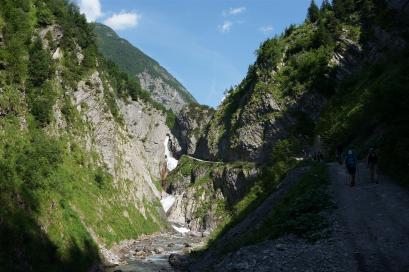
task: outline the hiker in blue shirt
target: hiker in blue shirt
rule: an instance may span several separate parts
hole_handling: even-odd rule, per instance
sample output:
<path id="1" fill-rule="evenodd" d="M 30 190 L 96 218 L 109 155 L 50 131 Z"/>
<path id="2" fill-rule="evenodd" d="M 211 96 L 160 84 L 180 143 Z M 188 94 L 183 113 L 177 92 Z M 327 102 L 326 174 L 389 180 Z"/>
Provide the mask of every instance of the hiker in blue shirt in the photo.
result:
<path id="1" fill-rule="evenodd" d="M 351 178 L 350 186 L 353 187 L 355 184 L 355 178 L 357 167 L 357 159 L 353 153 L 353 151 L 351 150 L 349 150 L 345 159 L 345 162 L 346 168 Z"/>

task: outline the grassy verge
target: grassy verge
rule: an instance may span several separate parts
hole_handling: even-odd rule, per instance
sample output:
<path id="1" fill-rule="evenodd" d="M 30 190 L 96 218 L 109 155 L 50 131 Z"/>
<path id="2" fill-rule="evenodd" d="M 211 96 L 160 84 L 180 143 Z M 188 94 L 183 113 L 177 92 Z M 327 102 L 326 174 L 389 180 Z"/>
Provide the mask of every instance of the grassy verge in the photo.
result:
<path id="1" fill-rule="evenodd" d="M 300 181 L 292 188 L 288 191 L 284 197 L 272 210 L 266 219 L 257 229 L 246 235 L 232 241 L 228 245 L 224 246 L 223 251 L 225 253 L 233 251 L 243 246 L 259 243 L 266 240 L 275 239 L 285 235 L 292 234 L 304 239 L 311 241 L 315 241 L 326 236 L 325 230 L 328 226 L 328 222 L 322 214 L 322 212 L 333 207 L 332 203 L 326 189 L 329 179 L 327 172 L 326 166 L 321 164 L 317 164 L 312 166 L 310 170 L 302 176 Z"/>

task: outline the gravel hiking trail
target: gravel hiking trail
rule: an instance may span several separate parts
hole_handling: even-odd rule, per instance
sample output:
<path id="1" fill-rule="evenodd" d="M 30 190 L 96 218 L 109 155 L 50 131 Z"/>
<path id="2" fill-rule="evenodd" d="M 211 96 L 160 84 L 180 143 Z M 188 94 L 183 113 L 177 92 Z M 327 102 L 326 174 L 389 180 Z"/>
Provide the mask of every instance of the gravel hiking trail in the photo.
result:
<path id="1" fill-rule="evenodd" d="M 340 221 L 343 231 L 337 234 L 342 236 L 346 246 L 345 250 L 350 252 L 353 257 L 357 271 L 363 272 L 390 271 L 409 272 L 409 191 L 383 175 L 378 177 L 379 184 L 370 182 L 369 172 L 363 162 L 358 165 L 356 187 L 349 187 L 345 167 L 335 163 L 330 163 L 329 168 L 332 190 L 337 207 L 336 212 Z"/>

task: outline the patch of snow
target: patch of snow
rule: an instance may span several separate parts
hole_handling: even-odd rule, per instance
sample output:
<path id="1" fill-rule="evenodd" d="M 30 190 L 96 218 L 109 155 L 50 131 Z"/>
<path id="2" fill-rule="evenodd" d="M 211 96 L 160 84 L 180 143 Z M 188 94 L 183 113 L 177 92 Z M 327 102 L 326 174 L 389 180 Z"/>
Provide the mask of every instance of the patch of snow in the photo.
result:
<path id="1" fill-rule="evenodd" d="M 172 171 L 176 168 L 178 164 L 178 160 L 175 159 L 170 151 L 168 146 L 169 140 L 169 136 L 166 136 L 164 143 L 165 150 L 165 154 L 167 165 L 167 167 L 168 171 Z"/>
<path id="2" fill-rule="evenodd" d="M 189 232 L 190 230 L 188 228 L 182 227 L 178 227 L 174 225 L 171 226 L 178 232 L 184 234 Z"/>
<path id="3" fill-rule="evenodd" d="M 169 195 L 164 198 L 160 200 L 160 201 L 165 212 L 165 213 L 171 208 L 174 203 L 176 199 L 174 196 L 170 195 Z"/>

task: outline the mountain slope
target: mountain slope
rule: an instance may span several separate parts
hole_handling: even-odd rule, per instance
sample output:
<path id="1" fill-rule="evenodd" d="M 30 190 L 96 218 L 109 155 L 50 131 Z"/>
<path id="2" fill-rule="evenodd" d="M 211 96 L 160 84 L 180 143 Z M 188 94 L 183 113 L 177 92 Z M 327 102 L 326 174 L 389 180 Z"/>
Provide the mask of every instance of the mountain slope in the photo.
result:
<path id="1" fill-rule="evenodd" d="M 166 125 L 167 117 L 166 110 L 151 99 L 138 83 L 98 53 L 92 27 L 74 4 L 64 0 L 2 0 L 0 4 L 0 207 L 0 270 L 15 271 L 88 271 L 104 261 L 112 264 L 120 261 L 108 250 L 123 240 L 134 239 L 141 235 L 167 229 L 165 215 L 159 201 L 160 193 L 155 185 L 159 178 L 165 155 L 163 142 L 171 129 Z"/>
<path id="2" fill-rule="evenodd" d="M 107 58 L 111 60 L 130 75 L 138 78 L 142 87 L 151 93 L 152 97 L 158 102 L 162 103 L 166 108 L 171 109 L 177 112 L 181 110 L 185 105 L 196 102 L 193 96 L 165 69 L 157 62 L 132 45 L 126 40 L 119 37 L 112 29 L 107 26 L 98 23 L 94 25 L 97 38 L 97 44 L 102 54 Z"/>
<path id="3" fill-rule="evenodd" d="M 408 147 L 407 139 L 408 129 L 403 124 L 408 121 L 405 106 L 408 98 L 406 89 L 407 77 L 404 72 L 407 66 L 408 52 L 408 25 L 407 12 L 401 8 L 395 9 L 388 8 L 387 1 L 356 0 L 347 2 L 335 1 L 334 6 L 328 5 L 322 7 L 317 18 L 311 19 L 298 26 L 290 26 L 282 35 L 265 41 L 257 51 L 257 60 L 249 69 L 247 76 L 238 86 L 230 90 L 199 141 L 195 155 L 206 159 L 230 161 L 240 160 L 264 162 L 270 155 L 271 151 L 279 140 L 285 138 L 292 138 L 301 144 L 298 150 L 317 151 L 311 148 L 315 135 L 321 135 L 328 148 L 328 155 L 332 155 L 334 147 L 340 143 L 356 150 L 363 157 L 370 146 L 375 146 L 383 154 L 381 161 L 383 168 L 407 183 L 409 157 L 406 152 L 400 152 Z"/>
<path id="4" fill-rule="evenodd" d="M 327 222 L 316 213 L 319 209 L 314 205 L 325 203 L 326 192 L 309 188 L 297 189 L 274 210 L 270 211 L 266 223 L 261 220 L 254 223 L 259 229 L 229 237 L 228 233 L 236 227 L 247 218 L 257 215 L 254 211 L 267 196 L 273 196 L 281 177 L 277 177 L 280 169 L 287 173 L 294 165 L 293 159 L 322 151 L 326 159 L 332 160 L 336 145 L 341 144 L 347 149 L 351 149 L 364 161 L 369 148 L 374 147 L 379 157 L 379 171 L 394 177 L 396 181 L 408 186 L 409 169 L 408 142 L 409 136 L 407 107 L 408 102 L 409 24 L 407 13 L 407 3 L 395 9 L 387 4 L 399 1 L 368 0 L 334 1 L 332 5 L 326 0 L 321 8 L 311 8 L 305 23 L 291 26 L 281 35 L 267 40 L 257 49 L 257 61 L 250 66 L 246 78 L 236 87 L 231 89 L 205 129 L 198 143 L 195 155 L 200 158 L 226 162 L 255 161 L 264 166 L 261 175 L 228 212 L 225 222 L 220 223 L 204 253 L 194 255 L 190 269 L 194 271 L 230 271 L 243 270 L 249 267 L 260 267 L 260 271 L 269 271 L 270 254 L 281 251 L 284 265 L 276 268 L 295 267 L 302 262 L 302 258 L 289 261 L 291 254 L 285 247 L 292 242 L 287 235 L 315 241 L 328 233 Z M 326 269 L 323 263 L 317 263 L 320 268 L 313 271 L 343 271 L 346 269 Z M 226 260 L 219 267 L 215 267 L 218 258 Z M 317 175 L 312 175 L 309 185 L 318 180 Z M 396 242 L 390 246 L 400 252 L 400 246 Z M 229 193 L 223 192 L 223 196 L 217 196 L 222 200 Z M 324 239 L 316 244 L 326 244 Z M 322 252 L 332 252 L 327 247 Z M 250 254 L 258 255 L 257 261 Z M 254 247 L 243 248 L 254 243 Z M 276 239 L 271 243 L 265 240 Z"/>

